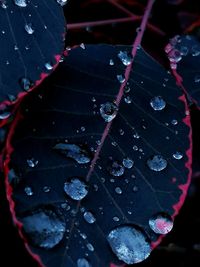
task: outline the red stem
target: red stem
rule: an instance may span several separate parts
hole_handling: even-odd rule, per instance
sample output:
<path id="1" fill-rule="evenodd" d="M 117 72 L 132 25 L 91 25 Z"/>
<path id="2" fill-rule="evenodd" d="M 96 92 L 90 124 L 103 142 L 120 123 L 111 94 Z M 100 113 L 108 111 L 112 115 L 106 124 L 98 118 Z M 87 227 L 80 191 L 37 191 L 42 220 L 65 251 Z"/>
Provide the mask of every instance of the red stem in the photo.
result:
<path id="1" fill-rule="evenodd" d="M 132 48 L 132 55 L 133 59 L 132 63 L 128 66 L 126 67 L 125 72 L 125 81 L 120 87 L 117 97 L 115 101 L 116 105 L 119 107 L 121 100 L 123 96 L 125 87 L 130 75 L 132 67 L 137 51 L 137 50 L 141 43 L 144 32 L 146 28 L 148 19 L 150 15 L 155 0 L 149 0 L 140 26 L 140 31 L 138 31 L 137 35 L 133 43 Z M 88 173 L 86 177 L 86 181 L 89 181 L 91 174 L 92 174 L 95 167 L 97 161 L 105 140 L 108 135 L 109 132 L 112 125 L 112 121 L 108 123 L 102 135 L 100 144 L 97 149 L 93 159 Z"/>

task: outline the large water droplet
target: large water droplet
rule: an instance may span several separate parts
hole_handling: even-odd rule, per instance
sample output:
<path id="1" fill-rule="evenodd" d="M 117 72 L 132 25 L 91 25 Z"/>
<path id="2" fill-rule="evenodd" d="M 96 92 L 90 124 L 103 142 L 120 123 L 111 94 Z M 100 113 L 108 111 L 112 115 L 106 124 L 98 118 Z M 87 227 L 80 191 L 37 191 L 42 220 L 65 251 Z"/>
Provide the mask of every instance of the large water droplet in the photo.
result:
<path id="1" fill-rule="evenodd" d="M 149 242 L 147 241 L 147 237 L 145 233 L 141 230 L 132 226 L 120 226 L 110 232 L 107 238 L 112 250 L 117 257 L 121 260 L 127 264 L 131 264 L 138 263 L 144 260 L 150 255 L 151 249 Z"/>
<path id="2" fill-rule="evenodd" d="M 100 111 L 100 113 L 103 119 L 107 122 L 109 122 L 113 120 L 116 116 L 118 108 L 114 103 L 108 102 L 104 104 L 101 104 Z"/>
<path id="3" fill-rule="evenodd" d="M 34 33 L 34 30 L 31 23 L 27 23 L 29 24 L 25 24 L 25 29 L 27 33 L 31 35 L 32 34 Z"/>
<path id="4" fill-rule="evenodd" d="M 86 222 L 90 223 L 88 224 L 93 224 L 96 220 L 96 219 L 92 213 L 88 211 L 87 211 L 85 212 L 84 212 L 83 216 Z"/>
<path id="5" fill-rule="evenodd" d="M 173 221 L 169 215 L 162 213 L 161 213 L 152 217 L 149 221 L 149 225 L 150 227 L 155 233 L 160 234 L 165 234 L 169 233 L 172 229 L 173 227 Z"/>
<path id="6" fill-rule="evenodd" d="M 166 103 L 164 99 L 160 96 L 155 96 L 155 97 L 151 99 L 150 104 L 153 109 L 157 111 L 160 111 L 164 109 L 166 105 Z"/>
<path id="7" fill-rule="evenodd" d="M 77 267 L 91 267 L 91 266 L 87 259 L 83 258 L 81 258 L 77 260 Z"/>
<path id="8" fill-rule="evenodd" d="M 133 160 L 129 158 L 125 158 L 124 160 L 123 158 L 123 166 L 126 168 L 131 169 L 133 167 L 134 161 Z"/>
<path id="9" fill-rule="evenodd" d="M 64 183 L 64 189 L 65 193 L 69 196 L 74 200 L 82 200 L 88 193 L 88 188 L 86 184 L 84 182 L 77 178 L 72 178 L 68 183 L 68 181 Z"/>
<path id="10" fill-rule="evenodd" d="M 108 169 L 111 175 L 118 177 L 123 175 L 124 173 L 124 167 L 116 161 L 115 161 L 113 162 L 112 162 Z"/>
<path id="11" fill-rule="evenodd" d="M 14 2 L 17 6 L 22 7 L 26 7 L 27 5 L 27 0 L 14 0 Z"/>
<path id="12" fill-rule="evenodd" d="M 23 217 L 21 220 L 22 221 L 24 230 L 34 245 L 45 249 L 50 249 L 56 246 L 63 238 L 65 231 L 66 227 L 65 222 L 52 210 L 48 209 L 40 209 L 36 211 L 35 211 L 28 215 Z"/>
<path id="13" fill-rule="evenodd" d="M 120 59 L 125 66 L 127 66 L 131 64 L 132 60 L 131 58 L 126 51 L 120 51 L 118 54 L 119 59 Z"/>
<path id="14" fill-rule="evenodd" d="M 164 156 L 159 155 L 155 155 L 153 156 L 147 160 L 147 164 L 150 169 L 157 172 L 164 170 L 167 166 L 167 161 L 162 157 Z"/>
<path id="15" fill-rule="evenodd" d="M 62 143 L 58 143 L 55 147 L 54 145 L 54 149 L 58 150 L 67 157 L 73 159 L 78 163 L 81 164 L 85 164 L 90 162 L 91 160 L 91 156 L 89 152 L 84 147 L 80 145 L 70 144 Z"/>

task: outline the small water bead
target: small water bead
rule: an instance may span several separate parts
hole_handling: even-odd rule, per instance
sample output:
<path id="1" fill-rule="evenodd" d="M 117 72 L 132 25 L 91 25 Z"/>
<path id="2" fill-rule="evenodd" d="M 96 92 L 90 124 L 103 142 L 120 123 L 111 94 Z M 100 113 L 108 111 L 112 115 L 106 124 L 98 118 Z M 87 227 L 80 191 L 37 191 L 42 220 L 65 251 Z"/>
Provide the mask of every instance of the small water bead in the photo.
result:
<path id="1" fill-rule="evenodd" d="M 145 233 L 137 227 L 131 226 L 120 226 L 111 231 L 107 237 L 107 239 L 111 248 L 113 252 L 118 258 L 120 260 L 121 260 L 127 264 L 131 264 L 138 263 L 144 260 L 150 255 L 151 251 L 151 247 L 148 241 L 147 242 L 147 237 Z"/>
<path id="2" fill-rule="evenodd" d="M 150 227 L 155 233 L 160 234 L 166 234 L 170 232 L 172 230 L 173 226 L 173 221 L 169 215 L 162 213 L 158 213 L 160 214 L 157 214 L 151 218 L 150 217 L 149 224 Z"/>
<path id="3" fill-rule="evenodd" d="M 147 164 L 150 169 L 157 172 L 164 170 L 167 166 L 168 163 L 167 162 L 163 157 L 164 156 L 159 155 L 155 155 L 151 157 L 147 160 Z"/>
<path id="4" fill-rule="evenodd" d="M 155 111 L 159 111 L 163 110 L 166 106 L 166 103 L 164 99 L 160 96 L 155 96 L 155 97 L 151 99 L 150 104 L 150 105 Z"/>
<path id="5" fill-rule="evenodd" d="M 116 193 L 118 194 L 122 194 L 122 189 L 120 187 L 116 187 L 115 190 Z"/>
<path id="6" fill-rule="evenodd" d="M 66 5 L 68 1 L 69 0 L 56 0 L 58 1 L 56 2 L 62 6 Z"/>
<path id="7" fill-rule="evenodd" d="M 169 61 L 173 63 L 178 63 L 180 60 L 181 62 L 182 56 L 180 51 L 176 49 L 172 49 L 168 54 Z"/>
<path id="8" fill-rule="evenodd" d="M 91 157 L 90 153 L 84 146 L 72 144 L 60 143 L 58 143 L 54 148 L 63 154 L 67 157 L 72 159 L 76 161 L 77 163 L 81 164 L 85 164 L 90 162 L 91 161 Z"/>
<path id="9" fill-rule="evenodd" d="M 194 82 L 197 83 L 199 83 L 200 81 L 200 75 L 196 75 L 194 78 Z"/>
<path id="10" fill-rule="evenodd" d="M 0 108 L 0 120 L 3 120 L 9 118 L 11 114 L 10 107 L 3 104 L 2 104 Z"/>
<path id="11" fill-rule="evenodd" d="M 118 222 L 120 219 L 116 216 L 114 216 L 113 219 L 113 221 Z"/>
<path id="12" fill-rule="evenodd" d="M 183 158 L 183 154 L 180 152 L 176 151 L 173 155 L 173 158 L 179 160 Z"/>
<path id="13" fill-rule="evenodd" d="M 50 192 L 51 188 L 52 187 L 46 186 L 43 187 L 43 192 L 48 193 Z"/>
<path id="14" fill-rule="evenodd" d="M 126 51 L 120 51 L 118 54 L 118 56 L 122 63 L 126 66 L 130 65 L 132 61 L 132 59 L 128 54 Z"/>
<path id="15" fill-rule="evenodd" d="M 171 124 L 175 126 L 176 125 L 178 124 L 178 121 L 175 119 L 174 118 L 171 122 Z"/>
<path id="16" fill-rule="evenodd" d="M 27 0 L 14 0 L 15 5 L 19 6 L 20 7 L 26 7 L 27 5 Z"/>
<path id="17" fill-rule="evenodd" d="M 65 193 L 69 196 L 74 200 L 81 200 L 86 197 L 86 196 L 88 193 L 88 187 L 84 182 L 77 178 L 72 178 L 68 183 L 68 181 L 64 183 L 64 189 Z"/>
<path id="18" fill-rule="evenodd" d="M 194 45 L 191 50 L 192 52 L 192 56 L 195 56 L 193 57 L 198 56 L 200 55 L 200 46 L 196 45 Z"/>
<path id="19" fill-rule="evenodd" d="M 53 65 L 49 62 L 45 63 L 45 68 L 48 70 L 52 70 L 53 69 Z"/>
<path id="20" fill-rule="evenodd" d="M 138 147 L 135 145 L 134 144 L 133 149 L 134 151 L 138 151 Z"/>
<path id="21" fill-rule="evenodd" d="M 91 267 L 91 266 L 87 259 L 83 258 L 81 258 L 77 260 L 77 267 Z"/>
<path id="22" fill-rule="evenodd" d="M 22 78 L 20 81 L 20 84 L 23 90 L 27 91 L 31 88 L 32 84 L 30 80 L 26 78 Z"/>
<path id="23" fill-rule="evenodd" d="M 29 24 L 25 24 L 25 30 L 28 34 L 32 35 L 34 32 L 34 30 L 31 23 L 27 23 Z"/>
<path id="24" fill-rule="evenodd" d="M 114 65 L 114 61 L 111 59 L 110 58 L 109 65 L 112 66 Z"/>
<path id="25" fill-rule="evenodd" d="M 138 187 L 136 186 L 133 187 L 133 192 L 137 192 L 138 191 Z"/>
<path id="26" fill-rule="evenodd" d="M 27 196 L 32 196 L 33 194 L 32 188 L 28 186 L 24 188 L 24 192 L 25 192 Z"/>
<path id="27" fill-rule="evenodd" d="M 106 122 L 110 122 L 111 121 L 115 118 L 117 114 L 118 108 L 114 103 L 108 102 L 104 104 L 101 104 L 100 109 L 100 113 L 102 117 Z"/>
<path id="28" fill-rule="evenodd" d="M 123 166 L 126 168 L 131 169 L 133 167 L 134 163 L 134 161 L 133 160 L 129 158 L 125 158 L 124 160 L 123 158 Z"/>
<path id="29" fill-rule="evenodd" d="M 7 2 L 6 0 L 1 0 L 0 2 L 0 6 L 4 9 L 6 9 L 8 7 Z"/>
<path id="30" fill-rule="evenodd" d="M 55 247 L 56 245 L 60 243 L 64 236 L 64 235 L 66 228 L 65 222 L 52 210 L 43 209 L 39 209 L 39 210 L 33 212 L 29 215 L 24 217 L 21 219 L 25 233 L 26 233 L 33 244 L 38 247 L 46 249 L 50 249 Z"/>
<path id="31" fill-rule="evenodd" d="M 37 166 L 39 162 L 39 161 L 33 158 L 29 159 L 27 159 L 27 163 L 29 167 L 33 168 Z"/>
<path id="32" fill-rule="evenodd" d="M 89 243 L 86 245 L 89 251 L 93 252 L 94 250 L 94 248 L 92 244 L 90 243 Z"/>
<path id="33" fill-rule="evenodd" d="M 125 103 L 130 104 L 132 103 L 132 100 L 130 96 L 125 96 L 124 99 Z"/>
<path id="34" fill-rule="evenodd" d="M 180 52 L 182 56 L 186 56 L 187 55 L 189 51 L 188 47 L 184 46 L 181 46 L 180 48 Z"/>
<path id="35" fill-rule="evenodd" d="M 88 211 L 87 211 L 85 212 L 84 212 L 83 216 L 86 222 L 90 223 L 88 224 L 93 224 L 96 220 L 96 219 L 92 213 Z"/>
<path id="36" fill-rule="evenodd" d="M 125 77 L 124 76 L 120 74 L 121 75 L 117 75 L 117 79 L 121 84 L 125 82 Z"/>
<path id="37" fill-rule="evenodd" d="M 119 177 L 123 175 L 124 173 L 124 167 L 116 161 L 114 161 L 113 163 L 112 161 L 111 167 L 110 165 L 108 169 L 110 174 L 114 176 Z"/>

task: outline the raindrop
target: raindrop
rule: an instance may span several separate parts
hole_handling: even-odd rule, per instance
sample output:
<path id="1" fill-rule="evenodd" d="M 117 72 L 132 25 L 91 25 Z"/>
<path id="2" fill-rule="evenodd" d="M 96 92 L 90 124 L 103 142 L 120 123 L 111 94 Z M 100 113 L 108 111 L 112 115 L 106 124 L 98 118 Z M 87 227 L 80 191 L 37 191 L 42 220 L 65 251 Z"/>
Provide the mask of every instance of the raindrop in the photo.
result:
<path id="1" fill-rule="evenodd" d="M 118 222 L 119 220 L 120 219 L 116 216 L 114 216 L 113 219 L 113 221 Z"/>
<path id="2" fill-rule="evenodd" d="M 38 160 L 36 160 L 33 158 L 29 159 L 27 159 L 27 163 L 29 167 L 33 168 L 37 166 L 38 164 Z"/>
<path id="3" fill-rule="evenodd" d="M 155 155 L 153 156 L 147 160 L 147 164 L 150 169 L 157 172 L 164 170 L 167 166 L 167 161 L 162 157 L 164 156 L 159 155 Z"/>
<path id="4" fill-rule="evenodd" d="M 28 186 L 24 188 L 24 190 L 27 196 L 32 196 L 33 194 L 32 188 Z"/>
<path id="5" fill-rule="evenodd" d="M 86 245 L 89 251 L 93 252 L 94 250 L 94 248 L 92 244 L 90 243 L 89 243 Z"/>
<path id="6" fill-rule="evenodd" d="M 34 33 L 34 30 L 31 23 L 27 24 L 25 24 L 25 29 L 27 33 L 31 35 L 32 34 Z"/>
<path id="7" fill-rule="evenodd" d="M 53 210 L 48 209 L 40 209 L 38 210 L 33 212 L 29 215 L 23 217 L 21 220 L 22 221 L 24 230 L 34 245 L 41 248 L 48 249 L 54 248 L 63 238 L 65 231 L 66 227 L 64 221 L 60 218 L 58 216 Z"/>
<path id="8" fill-rule="evenodd" d="M 53 69 L 53 65 L 49 62 L 45 63 L 45 68 L 48 70 L 52 70 Z"/>
<path id="9" fill-rule="evenodd" d="M 9 118 L 11 114 L 10 109 L 10 107 L 5 105 L 6 104 L 2 104 L 0 107 L 0 120 L 3 120 Z"/>
<path id="10" fill-rule="evenodd" d="M 172 49 L 168 54 L 169 61 L 173 63 L 178 63 L 180 60 L 181 62 L 182 56 L 180 51 L 176 49 Z"/>
<path id="11" fill-rule="evenodd" d="M 54 148 L 63 154 L 67 157 L 72 159 L 76 161 L 77 163 L 81 164 L 85 164 L 90 162 L 91 160 L 91 156 L 88 150 L 86 150 L 83 146 L 79 145 L 71 144 L 62 143 L 58 143 Z"/>
<path id="12" fill-rule="evenodd" d="M 23 90 L 28 91 L 32 85 L 31 81 L 30 80 L 26 78 L 22 78 L 20 81 L 20 84 Z"/>
<path id="13" fill-rule="evenodd" d="M 179 160 L 183 158 L 183 154 L 180 152 L 176 151 L 173 155 L 173 158 Z"/>
<path id="14" fill-rule="evenodd" d="M 56 2 L 62 6 L 66 5 L 68 1 L 69 0 L 56 0 L 58 1 Z"/>
<path id="15" fill-rule="evenodd" d="M 48 193 L 50 192 L 51 188 L 52 187 L 46 186 L 43 187 L 43 192 Z"/>
<path id="16" fill-rule="evenodd" d="M 127 158 L 123 159 L 123 166 L 126 168 L 131 169 L 132 168 L 134 164 L 133 160 L 130 159 L 130 158 Z"/>
<path id="17" fill-rule="evenodd" d="M 0 6 L 4 9 L 6 9 L 8 7 L 7 2 L 6 0 L 1 0 L 0 2 Z"/>
<path id="18" fill-rule="evenodd" d="M 151 99 L 150 104 L 152 108 L 156 111 L 160 111 L 164 109 L 166 105 L 166 104 L 165 100 L 160 96 L 155 96 L 155 97 Z"/>
<path id="19" fill-rule="evenodd" d="M 82 200 L 88 193 L 88 188 L 86 184 L 84 182 L 77 178 L 72 178 L 69 182 L 65 182 L 64 185 L 64 189 L 65 193 L 69 196 L 74 200 Z"/>
<path id="20" fill-rule="evenodd" d="M 108 102 L 104 104 L 101 104 L 100 109 L 100 113 L 102 117 L 106 122 L 110 122 L 111 121 L 116 117 L 118 108 L 114 103 Z"/>
<path id="21" fill-rule="evenodd" d="M 117 78 L 118 80 L 121 84 L 125 82 L 125 77 L 124 76 L 120 74 L 121 75 L 117 75 Z"/>
<path id="22" fill-rule="evenodd" d="M 116 193 L 118 194 L 122 194 L 122 189 L 120 187 L 116 187 L 115 190 Z"/>
<path id="23" fill-rule="evenodd" d="M 22 7 L 26 7 L 27 5 L 27 0 L 14 0 L 14 2 L 17 6 Z"/>
<path id="24" fill-rule="evenodd" d="M 81 258 L 77 260 L 77 267 L 91 267 L 91 266 L 87 259 L 83 258 Z"/>
<path id="25" fill-rule="evenodd" d="M 114 61 L 111 59 L 110 58 L 109 65 L 113 66 L 114 65 Z"/>
<path id="26" fill-rule="evenodd" d="M 196 75 L 194 78 L 194 82 L 197 83 L 199 83 L 200 81 L 200 75 Z"/>
<path id="27" fill-rule="evenodd" d="M 181 45 L 180 50 L 181 55 L 186 56 L 188 53 L 188 48 L 186 46 L 182 46 Z"/>
<path id="28" fill-rule="evenodd" d="M 120 260 L 121 260 L 127 264 L 131 264 L 138 263 L 144 260 L 149 256 L 151 251 L 151 247 L 148 241 L 147 242 L 147 237 L 145 233 L 141 230 L 140 229 L 133 226 L 120 226 L 109 232 L 107 239 L 111 248 L 113 252 L 118 258 Z"/>
<path id="29" fill-rule="evenodd" d="M 88 211 L 87 211 L 85 212 L 84 212 L 83 216 L 86 222 L 90 223 L 88 224 L 93 224 L 96 220 L 96 219 L 92 213 Z"/>
<path id="30" fill-rule="evenodd" d="M 114 161 L 108 169 L 110 174 L 114 176 L 119 177 L 123 175 L 124 173 L 124 167 L 116 161 Z"/>
<path id="31" fill-rule="evenodd" d="M 131 57 L 130 57 L 126 51 L 120 51 L 118 54 L 118 56 L 122 63 L 126 66 L 130 65 L 132 61 Z"/>
<path id="32" fill-rule="evenodd" d="M 178 124 L 178 121 L 175 119 L 174 118 L 171 122 L 173 126 L 174 124 L 174 126 Z"/>
<path id="33" fill-rule="evenodd" d="M 160 234 L 166 234 L 170 232 L 172 230 L 173 226 L 173 221 L 170 216 L 164 213 L 160 213 L 152 217 L 149 221 L 149 225 L 150 227 L 155 233 Z"/>
<path id="34" fill-rule="evenodd" d="M 195 46 L 192 47 L 192 56 L 199 56 L 200 54 L 200 46 L 195 45 Z"/>
<path id="35" fill-rule="evenodd" d="M 127 104 L 131 104 L 132 102 L 132 100 L 130 96 L 126 96 L 125 98 L 124 96 L 124 100 Z"/>

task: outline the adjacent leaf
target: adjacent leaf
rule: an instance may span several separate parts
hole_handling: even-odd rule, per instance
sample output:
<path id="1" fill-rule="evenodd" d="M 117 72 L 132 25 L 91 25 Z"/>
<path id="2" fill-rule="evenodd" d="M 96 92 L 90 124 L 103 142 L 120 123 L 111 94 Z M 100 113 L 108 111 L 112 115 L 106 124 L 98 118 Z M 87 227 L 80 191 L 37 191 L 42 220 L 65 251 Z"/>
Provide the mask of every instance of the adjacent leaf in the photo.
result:
<path id="1" fill-rule="evenodd" d="M 23 91 L 28 91 L 36 85 L 37 85 L 49 74 L 59 61 L 63 48 L 64 44 L 65 22 L 62 7 L 54 0 L 46 0 L 42 1 L 38 0 L 26 1 L 0 0 L 0 27 L 1 31 L 0 44 L 0 111 L 0 121 L 5 119 L 10 115 L 11 109 L 7 106 L 9 105 L 17 100 L 20 96 L 24 95 Z"/>
<path id="2" fill-rule="evenodd" d="M 160 234 L 165 234 L 171 230 L 174 217 L 183 203 L 189 184 L 191 172 L 191 138 L 190 121 L 184 96 L 171 75 L 141 49 L 137 52 L 123 98 L 118 107 L 119 88 L 124 85 L 124 72 L 132 60 L 130 56 L 131 48 L 126 46 L 90 45 L 84 49 L 78 48 L 72 50 L 67 58 L 43 84 L 26 98 L 12 126 L 7 143 L 7 158 L 5 162 L 7 193 L 15 223 L 21 228 L 22 222 L 24 229 L 21 233 L 29 250 L 46 267 L 80 266 L 110 267 L 110 261 L 119 264 L 140 262 L 149 256 L 152 247 L 160 242 Z"/>
<path id="3" fill-rule="evenodd" d="M 177 75 L 176 75 L 178 82 L 182 84 L 185 88 L 188 94 L 189 94 L 193 101 L 199 108 L 200 102 L 200 66 L 199 68 L 200 62 L 200 44 L 198 39 L 189 35 L 184 36 L 177 36 L 172 39 L 170 43 L 167 47 L 168 56 L 171 62 L 172 68 Z"/>

